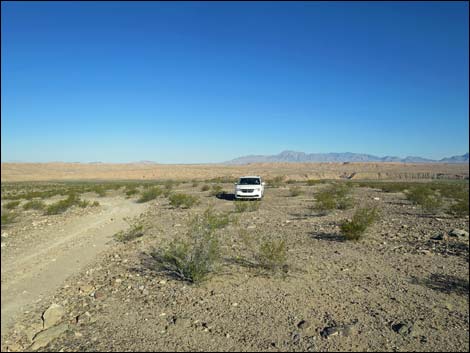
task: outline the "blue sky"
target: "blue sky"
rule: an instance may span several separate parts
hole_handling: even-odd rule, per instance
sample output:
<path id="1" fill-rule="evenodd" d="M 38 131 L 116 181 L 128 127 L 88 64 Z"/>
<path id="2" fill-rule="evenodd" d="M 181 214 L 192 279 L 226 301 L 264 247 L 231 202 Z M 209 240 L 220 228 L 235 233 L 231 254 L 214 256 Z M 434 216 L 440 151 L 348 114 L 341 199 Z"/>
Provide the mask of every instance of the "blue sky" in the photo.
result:
<path id="1" fill-rule="evenodd" d="M 469 134 L 469 11 L 467 2 L 326 3 L 322 2 L 206 2 L 68 2 L 2 2 L 1 119 L 1 161 L 45 162 L 50 161 L 88 161 L 122 162 L 149 160 L 165 163 L 222 162 L 245 154 L 275 154 L 285 149 L 309 152 L 351 152 L 401 156 L 418 155 L 429 159 L 467 153 Z"/>

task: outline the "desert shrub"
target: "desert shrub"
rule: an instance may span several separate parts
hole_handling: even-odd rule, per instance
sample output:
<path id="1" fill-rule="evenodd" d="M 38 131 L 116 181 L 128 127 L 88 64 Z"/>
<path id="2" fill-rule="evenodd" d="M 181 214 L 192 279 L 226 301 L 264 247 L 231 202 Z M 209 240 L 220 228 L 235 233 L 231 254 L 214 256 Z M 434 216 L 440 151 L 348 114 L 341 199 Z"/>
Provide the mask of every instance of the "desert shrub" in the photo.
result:
<path id="1" fill-rule="evenodd" d="M 290 195 L 290 196 L 295 197 L 301 195 L 303 193 L 302 189 L 298 186 L 294 186 L 289 189 Z"/>
<path id="2" fill-rule="evenodd" d="M 127 188 L 125 192 L 125 194 L 129 197 L 133 195 L 137 194 L 140 192 L 135 188 Z"/>
<path id="3" fill-rule="evenodd" d="M 100 206 L 100 203 L 98 201 L 94 201 L 91 205 L 92 207 L 96 207 Z"/>
<path id="4" fill-rule="evenodd" d="M 79 200 L 76 204 L 77 206 L 81 208 L 85 208 L 91 205 L 92 204 L 88 201 L 84 200 Z"/>
<path id="5" fill-rule="evenodd" d="M 201 191 L 204 191 L 202 192 L 207 191 L 210 189 L 210 186 L 206 184 L 201 187 Z"/>
<path id="6" fill-rule="evenodd" d="M 469 214 L 469 199 L 467 194 L 466 197 L 457 201 L 457 202 L 450 206 L 449 213 L 454 215 L 458 217 L 468 216 Z"/>
<path id="7" fill-rule="evenodd" d="M 199 185 L 199 183 L 195 181 L 193 181 L 191 185 L 193 186 L 191 187 L 198 187 Z"/>
<path id="8" fill-rule="evenodd" d="M 353 206 L 353 201 L 350 195 L 350 186 L 346 184 L 334 184 L 318 192 L 315 196 L 316 201 L 314 209 L 324 212 L 329 211 L 335 209 L 347 209 Z"/>
<path id="9" fill-rule="evenodd" d="M 285 240 L 273 238 L 267 235 L 261 235 L 258 231 L 250 232 L 245 229 L 240 229 L 239 235 L 244 246 L 245 252 L 248 251 L 248 255 L 237 255 L 238 262 L 240 262 L 253 268 L 258 268 L 274 272 L 279 269 L 283 269 L 285 271 L 287 264 L 287 248 Z"/>
<path id="10" fill-rule="evenodd" d="M 238 200 L 239 201 L 234 201 L 235 211 L 236 212 L 240 213 L 243 212 L 252 212 L 258 210 L 260 206 L 260 202 L 258 201 L 251 202 Z"/>
<path id="11" fill-rule="evenodd" d="M 341 233 L 345 239 L 350 240 L 356 241 L 362 238 L 364 234 L 368 227 L 378 220 L 379 216 L 379 212 L 377 208 L 364 207 L 357 210 L 354 214 L 351 220 L 347 220 L 340 225 Z"/>
<path id="12" fill-rule="evenodd" d="M 160 188 L 156 187 L 152 187 L 152 188 L 146 190 L 141 193 L 141 195 L 137 201 L 139 203 L 144 203 L 155 199 L 162 194 L 162 190 Z"/>
<path id="13" fill-rule="evenodd" d="M 214 230 L 223 228 L 227 226 L 230 222 L 230 219 L 228 214 L 219 214 L 215 213 L 212 207 L 210 207 L 205 211 L 203 216 L 206 221 L 205 221 L 210 230 Z"/>
<path id="14" fill-rule="evenodd" d="M 41 200 L 34 200 L 26 202 L 23 206 L 23 209 L 26 210 L 34 209 L 35 210 L 41 210 L 45 208 L 45 203 Z"/>
<path id="15" fill-rule="evenodd" d="M 135 239 L 143 236 L 144 234 L 143 229 L 143 225 L 141 224 L 133 224 L 129 229 L 125 231 L 121 231 L 115 234 L 114 237 L 116 241 L 123 242 L 128 242 Z"/>
<path id="16" fill-rule="evenodd" d="M 48 215 L 52 215 L 59 214 L 64 212 L 71 207 L 80 203 L 81 202 L 77 195 L 75 194 L 70 194 L 67 198 L 67 199 L 59 201 L 50 205 L 46 207 L 45 214 Z"/>
<path id="17" fill-rule="evenodd" d="M 441 208 L 442 204 L 442 200 L 440 196 L 436 192 L 429 188 L 424 185 L 418 185 L 420 186 L 415 186 L 410 189 L 407 194 L 407 199 L 411 201 L 412 203 L 421 205 L 422 209 L 427 212 L 436 212 Z"/>
<path id="18" fill-rule="evenodd" d="M 11 210 L 16 208 L 20 203 L 20 201 L 18 200 L 14 201 L 12 201 L 5 204 L 4 205 L 3 207 L 8 210 Z"/>
<path id="19" fill-rule="evenodd" d="M 215 184 L 216 185 L 212 185 L 212 189 L 210 193 L 211 196 L 215 196 L 219 195 L 222 191 L 223 190 L 222 186 Z"/>
<path id="20" fill-rule="evenodd" d="M 259 246 L 258 251 L 256 258 L 258 262 L 259 266 L 266 270 L 273 271 L 283 268 L 286 264 L 287 256 L 287 249 L 285 241 L 281 239 L 264 239 Z"/>
<path id="21" fill-rule="evenodd" d="M 283 185 L 285 177 L 283 176 L 277 176 L 267 181 L 267 186 L 273 188 L 277 188 Z"/>
<path id="22" fill-rule="evenodd" d="M 1 226 L 8 225 L 15 222 L 18 217 L 18 214 L 15 212 L 10 211 L 6 211 L 1 213 Z"/>
<path id="23" fill-rule="evenodd" d="M 312 186 L 320 184 L 327 182 L 326 180 L 316 179 L 308 179 L 310 180 L 306 180 L 308 181 L 306 182 L 308 186 Z"/>
<path id="24" fill-rule="evenodd" d="M 190 195 L 181 193 L 174 193 L 169 196 L 169 199 L 170 203 L 173 207 L 180 208 L 189 208 L 198 203 L 198 198 L 195 196 Z"/>
<path id="25" fill-rule="evenodd" d="M 168 273 L 182 280 L 194 283 L 199 283 L 208 277 L 208 275 L 215 270 L 216 265 L 220 257 L 220 248 L 218 240 L 215 234 L 215 228 L 213 227 L 207 213 L 205 213 L 201 216 L 197 216 L 189 221 L 189 228 L 188 232 L 184 238 L 176 238 L 171 241 L 166 248 L 152 251 L 151 255 L 156 262 L 158 269 Z"/>

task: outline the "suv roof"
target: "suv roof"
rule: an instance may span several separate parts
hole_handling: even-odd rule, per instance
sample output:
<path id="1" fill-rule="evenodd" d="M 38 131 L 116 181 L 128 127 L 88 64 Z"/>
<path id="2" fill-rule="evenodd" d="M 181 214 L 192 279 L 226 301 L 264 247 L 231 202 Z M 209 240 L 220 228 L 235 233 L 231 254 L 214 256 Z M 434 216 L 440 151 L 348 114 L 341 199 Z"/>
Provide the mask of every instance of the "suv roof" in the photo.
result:
<path id="1" fill-rule="evenodd" d="M 240 179 L 245 178 L 257 178 L 261 179 L 261 177 L 259 176 L 244 176 L 240 177 Z"/>

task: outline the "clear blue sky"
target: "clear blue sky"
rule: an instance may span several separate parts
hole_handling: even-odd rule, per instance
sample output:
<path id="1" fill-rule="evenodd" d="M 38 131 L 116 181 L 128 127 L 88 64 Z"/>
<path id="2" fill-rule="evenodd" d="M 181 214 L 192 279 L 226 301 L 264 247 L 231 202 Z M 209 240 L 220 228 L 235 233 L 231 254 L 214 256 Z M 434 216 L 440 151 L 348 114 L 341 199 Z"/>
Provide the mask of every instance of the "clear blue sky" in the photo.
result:
<path id="1" fill-rule="evenodd" d="M 436 158 L 466 153 L 469 148 L 469 10 L 467 2 L 326 3 L 306 2 L 213 3 L 195 2 L 162 3 L 142 2 L 43 2 L 2 2 L 1 119 L 1 161 L 82 161 L 121 162 L 147 160 L 168 163 L 220 162 L 248 154 L 274 154 L 286 149 L 308 152 L 351 152 L 402 156 L 413 155 Z"/>

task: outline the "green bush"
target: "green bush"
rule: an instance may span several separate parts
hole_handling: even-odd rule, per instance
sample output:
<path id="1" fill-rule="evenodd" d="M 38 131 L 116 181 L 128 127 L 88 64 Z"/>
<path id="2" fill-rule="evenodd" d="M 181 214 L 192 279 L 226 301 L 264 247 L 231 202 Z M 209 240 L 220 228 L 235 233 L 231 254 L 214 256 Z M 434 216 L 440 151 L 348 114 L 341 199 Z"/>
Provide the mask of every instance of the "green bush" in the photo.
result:
<path id="1" fill-rule="evenodd" d="M 96 207 L 100 206 L 100 203 L 98 201 L 94 201 L 91 205 L 92 207 Z"/>
<path id="2" fill-rule="evenodd" d="M 140 192 L 135 188 L 128 188 L 130 189 L 126 189 L 125 194 L 129 197 L 133 195 L 137 194 Z"/>
<path id="3" fill-rule="evenodd" d="M 16 201 L 12 201 L 5 204 L 4 205 L 3 207 L 8 210 L 11 210 L 16 208 L 20 203 L 20 201 L 18 200 Z"/>
<path id="4" fill-rule="evenodd" d="M 277 176 L 273 178 L 268 180 L 267 182 L 267 186 L 273 188 L 277 188 L 285 184 L 284 183 L 285 176 Z"/>
<path id="5" fill-rule="evenodd" d="M 212 185 L 212 189 L 210 194 L 211 196 L 215 196 L 219 195 L 222 191 L 223 190 L 222 186 L 215 184 L 216 185 Z"/>
<path id="6" fill-rule="evenodd" d="M 220 248 L 218 240 L 215 234 L 215 228 L 211 225 L 212 221 L 207 217 L 210 212 L 194 218 L 189 222 L 189 230 L 185 237 L 173 239 L 166 248 L 152 251 L 151 255 L 156 262 L 158 269 L 173 275 L 182 280 L 194 283 L 199 283 L 208 277 L 210 273 L 215 271 L 215 267 L 220 257 Z"/>
<path id="7" fill-rule="evenodd" d="M 315 196 L 316 202 L 314 208 L 319 211 L 324 212 L 329 211 L 335 209 L 346 209 L 351 208 L 353 204 L 353 200 L 349 194 L 351 189 L 349 185 L 345 184 L 334 184 L 318 192 Z"/>
<path id="8" fill-rule="evenodd" d="M 418 185 L 420 186 L 415 186 L 410 189 L 407 194 L 407 199 L 411 201 L 413 204 L 417 204 L 421 205 L 422 209 L 427 212 L 437 212 L 442 206 L 442 200 L 440 196 L 434 191 L 430 188 L 426 187 L 426 185 Z"/>
<path id="9" fill-rule="evenodd" d="M 203 216 L 206 221 L 207 225 L 210 229 L 211 231 L 213 230 L 220 229 L 225 227 L 230 223 L 230 219 L 228 214 L 219 214 L 215 213 L 212 207 L 210 207 L 204 212 Z"/>
<path id="10" fill-rule="evenodd" d="M 71 207 L 75 205 L 79 205 L 81 201 L 76 194 L 70 194 L 67 199 L 59 201 L 50 205 L 46 207 L 45 214 L 48 215 L 52 215 L 59 214 L 64 212 Z"/>
<path id="11" fill-rule="evenodd" d="M 162 190 L 158 187 L 153 187 L 151 188 L 146 190 L 142 192 L 140 198 L 136 201 L 139 203 L 144 203 L 155 199 L 162 194 Z"/>
<path id="12" fill-rule="evenodd" d="M 139 224 L 135 224 L 125 231 L 121 231 L 115 234 L 114 237 L 116 241 L 123 242 L 128 242 L 135 239 L 143 236 L 144 234 L 143 229 L 143 225 Z"/>
<path id="13" fill-rule="evenodd" d="M 1 226 L 8 225 L 15 222 L 18 216 L 18 214 L 14 212 L 8 211 L 6 211 L 1 213 Z"/>
<path id="14" fill-rule="evenodd" d="M 176 194 L 171 194 L 169 197 L 170 204 L 174 207 L 179 208 L 189 208 L 193 206 L 194 205 L 198 204 L 198 198 L 194 196 L 186 194 L 180 193 L 174 193 Z"/>
<path id="15" fill-rule="evenodd" d="M 344 222 L 340 225 L 341 233 L 345 239 L 350 240 L 356 241 L 362 238 L 364 234 L 368 227 L 378 220 L 379 216 L 379 212 L 377 208 L 373 208 L 365 207 L 357 210 L 350 221 L 349 220 Z"/>
<path id="16" fill-rule="evenodd" d="M 286 244 L 284 240 L 268 239 L 264 239 L 261 243 L 259 247 L 258 253 L 256 257 L 260 267 L 266 270 L 273 271 L 286 267 L 287 255 L 287 249 Z"/>
<path id="17" fill-rule="evenodd" d="M 260 202 L 258 201 L 248 201 L 236 200 L 238 201 L 234 201 L 235 211 L 239 213 L 244 212 L 251 212 L 256 211 L 258 210 L 260 206 Z"/>
<path id="18" fill-rule="evenodd" d="M 43 201 L 39 200 L 34 200 L 26 202 L 23 206 L 23 209 L 26 210 L 34 209 L 35 210 L 40 210 L 44 209 L 46 205 L 45 204 Z"/>
<path id="19" fill-rule="evenodd" d="M 469 214 L 469 199 L 467 194 L 466 197 L 457 201 L 456 203 L 450 206 L 449 213 L 450 213 L 458 217 L 462 217 L 470 215 Z"/>

